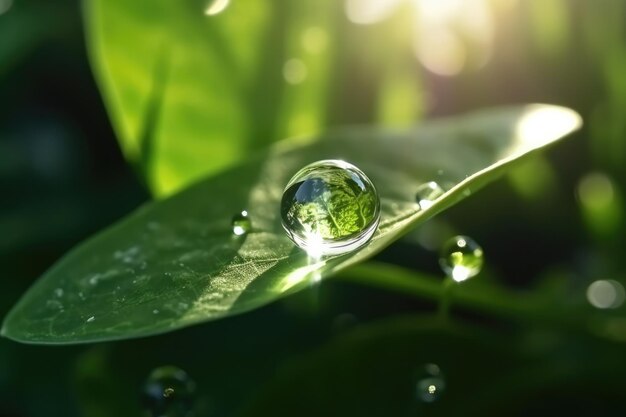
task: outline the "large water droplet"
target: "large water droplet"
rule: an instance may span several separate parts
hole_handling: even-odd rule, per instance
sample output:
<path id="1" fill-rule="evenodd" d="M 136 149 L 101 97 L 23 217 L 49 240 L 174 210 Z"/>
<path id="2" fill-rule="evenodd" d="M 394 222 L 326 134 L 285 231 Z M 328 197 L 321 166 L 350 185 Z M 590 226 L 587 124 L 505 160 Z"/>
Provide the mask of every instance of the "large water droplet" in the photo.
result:
<path id="1" fill-rule="evenodd" d="M 420 402 L 431 403 L 437 400 L 442 394 L 445 388 L 445 381 L 438 365 L 430 363 L 424 365 L 417 373 L 416 392 L 416 397 Z"/>
<path id="2" fill-rule="evenodd" d="M 416 195 L 416 200 L 421 209 L 425 210 L 432 206 L 435 200 L 444 194 L 445 192 L 441 186 L 437 182 L 431 181 L 421 185 L 417 188 Z"/>
<path id="3" fill-rule="evenodd" d="M 232 229 L 234 234 L 238 236 L 244 235 L 250 231 L 252 227 L 251 221 L 248 215 L 248 212 L 244 210 L 233 217 L 232 222 Z"/>
<path id="4" fill-rule="evenodd" d="M 466 236 L 456 236 L 444 244 L 440 256 L 440 265 L 446 275 L 451 277 L 457 282 L 464 281 L 478 274 L 482 268 L 483 262 L 483 250 L 474 240 Z"/>
<path id="5" fill-rule="evenodd" d="M 196 387 L 195 383 L 184 370 L 173 366 L 165 366 L 154 369 L 146 380 L 142 394 L 144 406 L 150 412 L 152 417 L 190 417 L 192 416 Z"/>
<path id="6" fill-rule="evenodd" d="M 371 238 L 377 228 L 380 218 L 380 201 L 374 185 L 360 169 L 346 162 L 339 160 L 322 160 L 306 166 L 294 175 L 287 185 L 283 194 L 281 204 L 282 224 L 291 240 L 313 257 L 342 254 L 359 248 Z"/>

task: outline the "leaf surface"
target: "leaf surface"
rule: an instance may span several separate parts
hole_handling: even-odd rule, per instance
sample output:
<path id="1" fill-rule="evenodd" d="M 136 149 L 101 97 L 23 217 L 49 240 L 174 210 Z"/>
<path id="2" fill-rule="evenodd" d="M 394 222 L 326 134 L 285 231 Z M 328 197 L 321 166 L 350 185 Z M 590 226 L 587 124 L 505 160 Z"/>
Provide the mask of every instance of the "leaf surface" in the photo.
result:
<path id="1" fill-rule="evenodd" d="M 542 149 L 580 126 L 580 117 L 569 109 L 546 105 L 529 105 L 476 112 L 469 115 L 427 122 L 413 129 L 395 130 L 367 127 L 350 127 L 329 132 L 318 140 L 276 145 L 244 164 L 200 182 L 169 198 L 148 204 L 118 223 L 73 250 L 47 272 L 24 296 L 5 319 L 2 334 L 16 340 L 35 343 L 77 343 L 145 336 L 252 310 L 300 289 L 377 253 L 408 231 L 496 178 L 514 163 Z M 320 159 L 343 159 L 361 168 L 375 184 L 381 200 L 381 222 L 372 239 L 359 250 L 344 255 L 312 260 L 288 239 L 282 228 L 279 207 L 283 189 L 292 175 L 305 165 Z M 415 199 L 416 188 L 428 181 L 436 181 L 447 191 L 429 207 L 421 210 Z M 233 235 L 231 223 L 233 216 L 245 209 L 250 215 L 253 230 L 242 238 Z"/>

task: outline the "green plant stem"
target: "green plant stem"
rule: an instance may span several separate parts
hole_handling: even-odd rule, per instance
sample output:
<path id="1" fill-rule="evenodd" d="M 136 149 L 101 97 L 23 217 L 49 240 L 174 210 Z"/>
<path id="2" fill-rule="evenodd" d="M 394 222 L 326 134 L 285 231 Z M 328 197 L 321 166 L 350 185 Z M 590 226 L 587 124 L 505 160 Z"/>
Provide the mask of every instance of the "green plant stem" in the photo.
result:
<path id="1" fill-rule="evenodd" d="M 450 276 L 446 276 L 442 284 L 442 291 L 441 295 L 439 299 L 438 312 L 439 317 L 443 321 L 447 320 L 450 314 L 450 309 L 452 301 L 452 294 L 454 290 L 455 282 Z"/>
<path id="2" fill-rule="evenodd" d="M 580 307 L 569 307 L 551 297 L 527 291 L 512 291 L 490 283 L 480 282 L 480 276 L 454 289 L 454 303 L 461 307 L 465 307 L 500 318 L 544 326 L 553 326 L 563 330 L 588 334 L 591 333 L 599 337 L 620 340 L 619 338 L 600 333 L 596 330 L 607 324 L 608 320 L 615 319 Z M 440 301 L 439 317 L 447 317 L 450 304 L 450 293 L 446 294 L 448 284 L 441 284 L 440 278 L 394 265 L 377 262 L 367 262 L 353 267 L 340 273 L 337 278 L 347 281 L 367 285 L 418 297 Z"/>

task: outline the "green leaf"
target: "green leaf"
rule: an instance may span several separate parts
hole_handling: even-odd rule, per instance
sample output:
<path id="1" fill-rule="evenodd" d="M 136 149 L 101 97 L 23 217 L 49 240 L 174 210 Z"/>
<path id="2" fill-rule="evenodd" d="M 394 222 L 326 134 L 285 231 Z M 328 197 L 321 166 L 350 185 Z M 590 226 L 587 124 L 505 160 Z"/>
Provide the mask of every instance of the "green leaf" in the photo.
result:
<path id="1" fill-rule="evenodd" d="M 325 124 L 329 68 L 334 52 L 332 24 L 343 9 L 338 2 L 292 1 L 232 1 L 219 15 L 209 15 L 209 5 L 222 1 L 86 0 L 84 9 L 90 59 L 112 121 L 126 157 L 140 165 L 152 189 L 158 194 L 170 193 L 200 176 L 222 170 L 245 157 L 251 149 L 259 149 L 278 139 L 317 130 Z M 307 82 L 299 82 L 305 76 Z"/>
<path id="2" fill-rule="evenodd" d="M 261 306 L 374 255 L 414 227 L 496 178 L 512 165 L 579 127 L 581 118 L 574 112 L 558 106 L 531 105 L 478 112 L 467 116 L 428 122 L 414 129 L 398 131 L 368 127 L 352 127 L 334 131 L 316 141 L 277 145 L 244 164 L 198 183 L 170 198 L 149 204 L 74 250 L 52 268 L 30 289 L 5 320 L 2 333 L 16 340 L 35 343 L 71 343 L 118 339 L 154 334 L 247 311 Z M 295 172 L 308 163 L 327 158 L 342 158 L 361 168 L 375 184 L 381 199 L 381 222 L 371 241 L 355 252 L 312 261 L 288 239 L 281 226 L 280 201 L 284 186 Z M 433 205 L 421 211 L 415 201 L 415 189 L 425 182 L 434 180 L 447 190 Z M 253 231 L 243 237 L 234 236 L 231 226 L 232 216 L 245 208 L 250 213 Z"/>

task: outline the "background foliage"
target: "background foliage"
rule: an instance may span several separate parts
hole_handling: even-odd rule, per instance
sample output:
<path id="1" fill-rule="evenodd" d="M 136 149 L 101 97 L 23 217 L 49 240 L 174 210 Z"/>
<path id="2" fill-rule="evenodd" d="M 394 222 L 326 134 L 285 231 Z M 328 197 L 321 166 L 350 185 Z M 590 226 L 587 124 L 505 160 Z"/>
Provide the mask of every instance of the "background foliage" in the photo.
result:
<path id="1" fill-rule="evenodd" d="M 273 140 L 345 123 L 407 124 L 421 117 L 453 114 L 479 107 L 520 102 L 547 102 L 570 106 L 582 114 L 587 126 L 580 134 L 446 213 L 380 255 L 376 262 L 394 264 L 396 269 L 379 269 L 393 282 L 404 273 L 439 275 L 435 253 L 441 239 L 459 231 L 481 242 L 489 260 L 477 286 L 497 281 L 519 296 L 534 290 L 550 308 L 538 311 L 467 308 L 461 292 L 455 318 L 460 328 L 435 328 L 415 314 L 432 312 L 436 286 L 416 290 L 420 297 L 411 296 L 411 285 L 397 284 L 402 292 L 373 289 L 348 276 L 244 316 L 149 339 L 57 349 L 24 346 L 0 339 L 0 414 L 17 416 L 138 415 L 138 389 L 152 367 L 172 363 L 187 369 L 200 385 L 199 405 L 206 415 L 270 413 L 297 409 L 301 414 L 321 408 L 330 415 L 377 414 L 377 407 L 411 397 L 411 376 L 401 370 L 425 362 L 438 362 L 448 372 L 448 397 L 422 413 L 452 413 L 455 405 L 475 415 L 539 414 L 557 410 L 607 415 L 624 407 L 619 391 L 624 375 L 621 353 L 624 334 L 623 308 L 600 312 L 588 304 L 585 293 L 589 283 L 600 278 L 625 282 L 621 248 L 625 242 L 623 207 L 626 120 L 622 117 L 626 96 L 626 5 L 619 0 L 591 1 L 490 1 L 491 39 L 461 20 L 455 23 L 466 47 L 466 63 L 460 71 L 413 53 L 415 39 L 399 29 L 413 16 L 408 2 L 389 12 L 389 18 L 373 25 L 355 24 L 346 19 L 343 4 L 335 10 L 336 21 L 326 21 L 328 54 L 306 62 L 311 83 L 295 84 L 302 92 L 277 94 L 271 83 L 249 81 L 248 85 L 269 90 L 247 92 L 249 100 L 234 99 L 229 92 L 220 90 L 218 108 L 232 110 L 229 128 L 256 128 L 270 133 L 255 135 L 241 131 L 219 162 L 211 156 L 212 145 L 192 152 L 200 158 L 179 174 L 180 163 L 168 160 L 172 144 L 157 143 L 154 159 L 141 156 L 139 112 L 107 110 L 122 144 L 119 148 L 88 64 L 85 31 L 76 2 L 0 0 L 0 123 L 0 231 L 0 259 L 3 274 L 0 309 L 3 316 L 26 288 L 69 248 L 149 198 L 146 186 L 163 193 L 247 154 Z M 162 2 L 154 9 L 136 1 L 136 26 L 117 18 L 124 40 L 159 42 L 144 26 L 169 13 Z M 170 16 L 188 47 L 202 48 L 203 34 L 194 26 L 180 28 L 179 16 Z M 187 129 L 214 127 L 216 139 L 225 128 L 211 122 L 212 110 L 184 122 Z M 146 45 L 145 69 L 133 62 L 126 70 L 149 71 L 171 52 L 156 53 Z M 250 23 L 230 45 L 245 62 L 245 35 L 255 27 Z M 282 104 L 265 108 L 276 115 L 254 114 L 240 106 L 256 103 L 257 108 L 280 97 Z M 573 307 L 586 319 L 583 328 L 561 319 Z M 267 11 L 248 11 L 259 26 L 278 16 Z M 248 63 L 244 77 L 277 77 L 276 71 L 262 72 Z M 184 14 L 198 9 L 199 20 L 206 5 L 188 1 Z M 182 89 L 180 101 L 193 104 L 194 90 Z M 142 173 L 137 178 L 122 159 L 122 151 Z M 299 12 L 303 20 L 321 18 L 305 8 Z M 232 13 L 247 13 L 241 2 L 232 2 Z M 198 54 L 183 52 L 182 58 L 203 60 Z M 120 124 L 134 125 L 125 137 Z M 301 111 L 312 116 L 301 119 L 292 116 Z M 298 17 L 281 16 L 297 26 Z M 600 313 L 603 325 L 593 325 Z M 415 410 L 395 410 L 398 416 Z M 285 123 L 302 119 L 295 127 Z M 313 77 L 321 72 L 331 79 Z"/>

